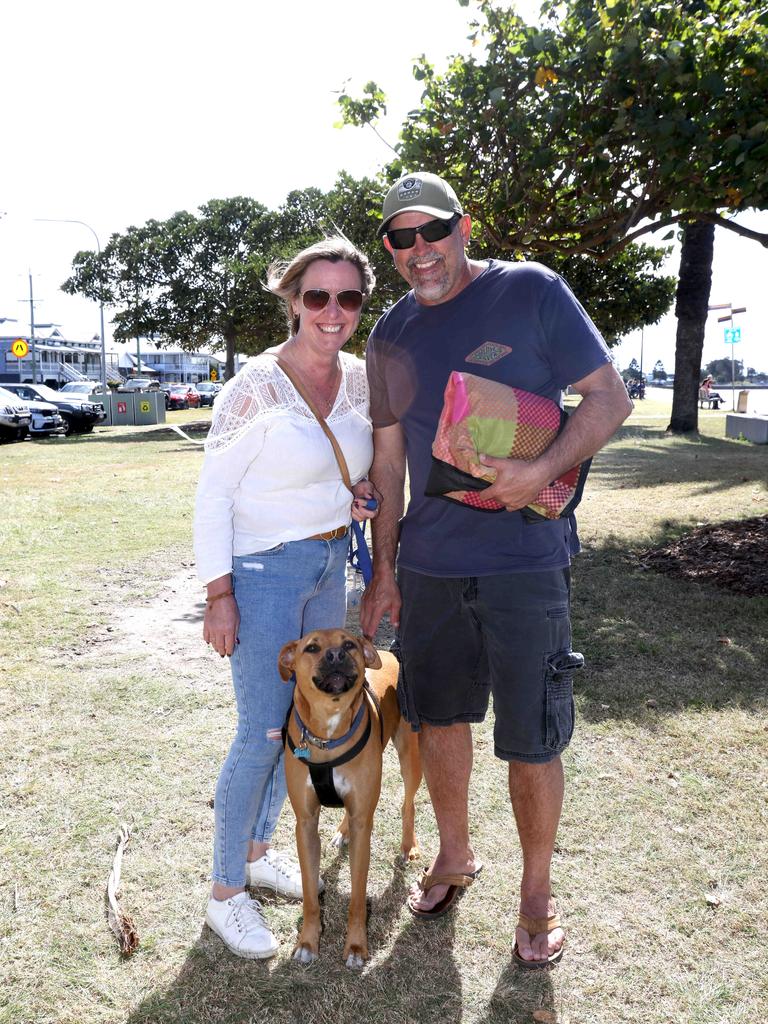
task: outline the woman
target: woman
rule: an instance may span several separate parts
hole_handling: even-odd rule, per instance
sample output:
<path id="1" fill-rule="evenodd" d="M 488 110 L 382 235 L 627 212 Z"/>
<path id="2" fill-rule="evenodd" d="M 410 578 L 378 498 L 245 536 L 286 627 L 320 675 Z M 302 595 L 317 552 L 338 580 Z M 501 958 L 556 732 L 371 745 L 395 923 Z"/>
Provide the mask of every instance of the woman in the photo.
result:
<path id="1" fill-rule="evenodd" d="M 289 339 L 252 360 L 226 385 L 216 402 L 197 494 L 194 531 L 198 575 L 207 588 L 203 638 L 222 656 L 230 655 L 238 715 L 237 732 L 218 780 L 215 796 L 215 837 L 211 895 L 205 920 L 235 954 L 253 959 L 272 956 L 278 947 L 257 903 L 248 897 L 245 885 L 266 886 L 295 899 L 302 896 L 299 864 L 269 846 L 286 793 L 281 732 L 291 701 L 291 687 L 280 680 L 276 662 L 281 645 L 314 629 L 336 627 L 345 621 L 345 566 L 350 516 L 359 521 L 374 515 L 363 507 L 375 491 L 365 477 L 372 459 L 372 437 L 364 363 L 341 350 L 357 328 L 363 303 L 372 292 L 375 279 L 365 256 L 342 238 L 330 238 L 305 249 L 290 261 L 269 267 L 268 288 L 284 301 L 290 329 Z M 330 443 L 316 419 L 273 356 L 288 364 L 338 439 L 349 466 L 355 499 L 345 487 Z"/>

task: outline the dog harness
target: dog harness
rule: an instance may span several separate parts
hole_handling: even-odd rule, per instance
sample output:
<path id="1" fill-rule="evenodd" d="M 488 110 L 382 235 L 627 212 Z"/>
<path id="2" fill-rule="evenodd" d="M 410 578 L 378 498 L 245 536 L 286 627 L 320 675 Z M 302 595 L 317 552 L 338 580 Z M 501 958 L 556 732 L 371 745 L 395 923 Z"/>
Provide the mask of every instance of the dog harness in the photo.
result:
<path id="1" fill-rule="evenodd" d="M 371 707 L 365 699 L 365 694 L 372 701 L 379 714 L 382 747 L 384 734 L 380 705 L 376 696 L 365 681 L 363 688 L 364 698 L 349 730 L 345 735 L 335 740 L 325 740 L 315 736 L 307 728 L 302 721 L 293 703 L 282 731 L 284 744 L 288 746 L 295 758 L 305 763 L 309 771 L 311 780 L 320 804 L 326 807 L 344 807 L 343 800 L 336 790 L 333 779 L 333 769 L 350 761 L 360 753 L 368 742 L 371 732 Z M 368 709 L 366 726 L 359 740 L 346 752 L 333 760 L 321 763 L 314 763 L 310 760 L 311 754 L 308 743 L 321 749 L 331 749 L 341 745 L 349 739 L 357 729 L 361 721 L 364 708 Z M 296 745 L 288 733 L 288 722 L 292 713 L 301 733 L 301 742 Z"/>

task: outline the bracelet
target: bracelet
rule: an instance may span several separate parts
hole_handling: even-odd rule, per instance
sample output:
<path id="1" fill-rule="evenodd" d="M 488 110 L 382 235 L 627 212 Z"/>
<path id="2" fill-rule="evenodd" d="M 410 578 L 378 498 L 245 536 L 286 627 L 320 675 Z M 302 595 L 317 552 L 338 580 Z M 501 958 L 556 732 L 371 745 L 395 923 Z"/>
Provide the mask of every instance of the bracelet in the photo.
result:
<path id="1" fill-rule="evenodd" d="M 228 590 L 214 595 L 206 598 L 206 602 L 208 606 L 212 605 L 213 603 L 222 598 L 234 595 L 232 590 Z"/>

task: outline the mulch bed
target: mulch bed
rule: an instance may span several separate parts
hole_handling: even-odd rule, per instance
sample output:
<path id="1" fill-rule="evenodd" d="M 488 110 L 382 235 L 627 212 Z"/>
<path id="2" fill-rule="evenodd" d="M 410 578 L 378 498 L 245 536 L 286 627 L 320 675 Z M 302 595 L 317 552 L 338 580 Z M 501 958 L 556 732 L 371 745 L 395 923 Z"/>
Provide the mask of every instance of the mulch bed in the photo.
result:
<path id="1" fill-rule="evenodd" d="M 653 570 L 749 596 L 768 596 L 768 515 L 749 519 L 699 527 L 669 545 L 644 553 L 641 562 Z"/>

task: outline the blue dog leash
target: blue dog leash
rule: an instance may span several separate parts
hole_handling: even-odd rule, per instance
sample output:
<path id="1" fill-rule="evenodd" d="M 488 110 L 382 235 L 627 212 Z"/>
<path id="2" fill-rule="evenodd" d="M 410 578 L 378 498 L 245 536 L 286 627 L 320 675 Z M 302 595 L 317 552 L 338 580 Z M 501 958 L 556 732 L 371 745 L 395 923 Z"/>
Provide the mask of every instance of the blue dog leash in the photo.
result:
<path id="1" fill-rule="evenodd" d="M 365 525 L 353 520 L 351 526 L 350 544 L 348 554 L 348 562 L 356 572 L 360 573 L 366 586 L 370 583 L 372 576 L 372 564 L 365 536 Z"/>

